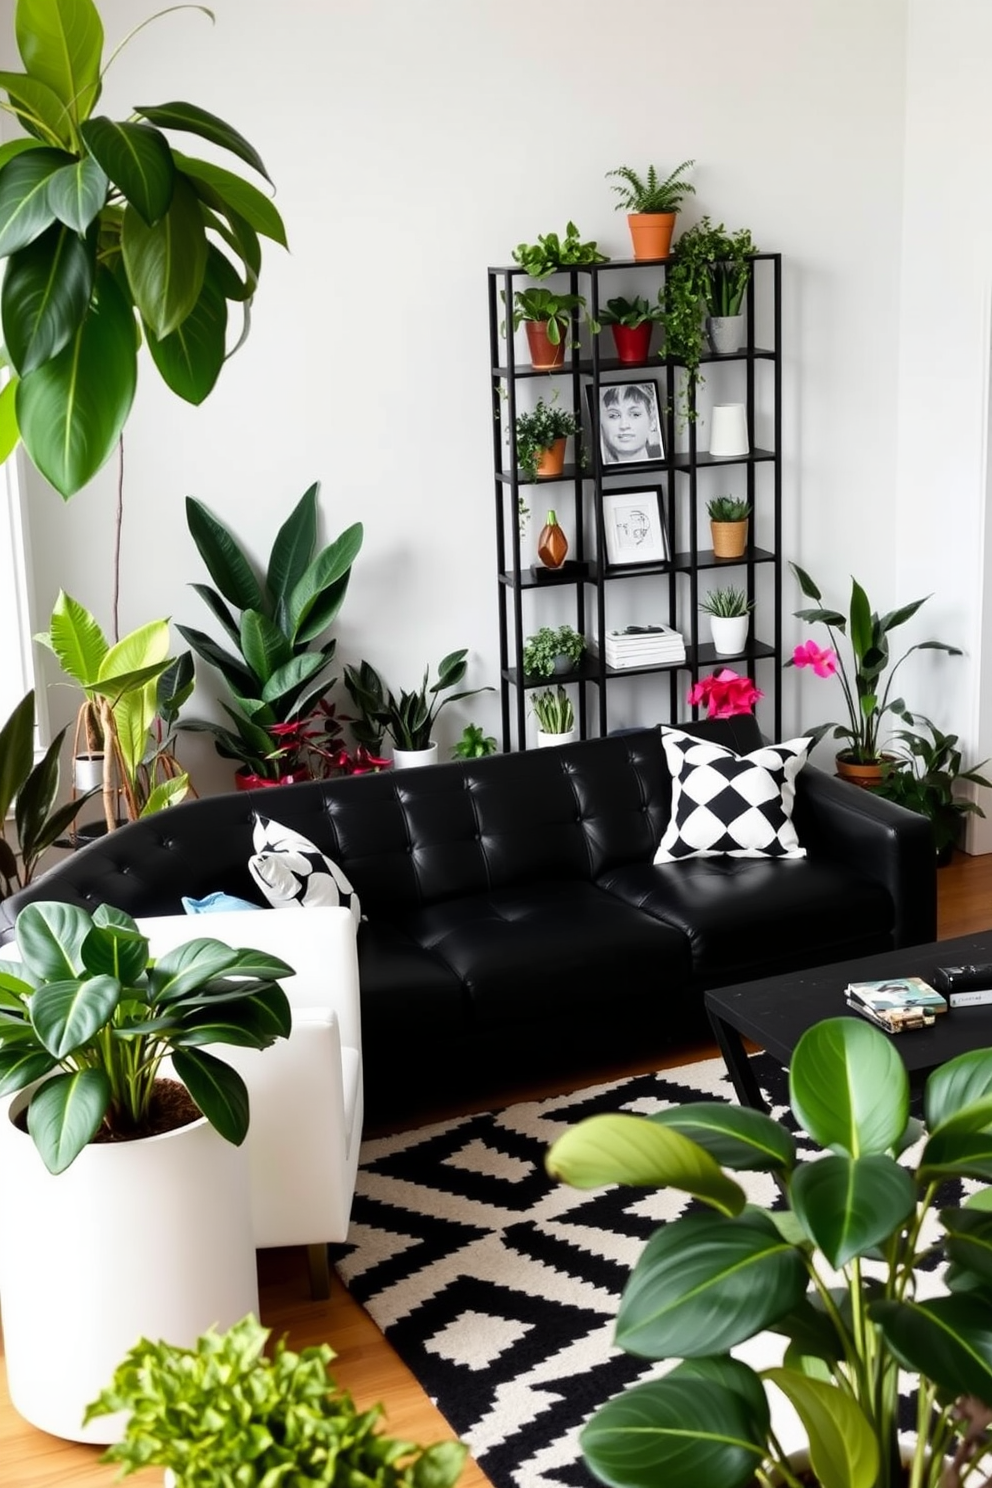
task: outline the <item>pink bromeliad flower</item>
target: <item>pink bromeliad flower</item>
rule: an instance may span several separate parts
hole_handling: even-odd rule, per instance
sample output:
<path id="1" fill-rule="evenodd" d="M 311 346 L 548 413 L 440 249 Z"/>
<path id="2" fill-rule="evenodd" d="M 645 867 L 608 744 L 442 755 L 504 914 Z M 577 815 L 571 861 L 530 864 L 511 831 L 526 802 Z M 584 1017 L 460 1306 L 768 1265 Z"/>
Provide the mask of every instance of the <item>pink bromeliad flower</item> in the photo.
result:
<path id="1" fill-rule="evenodd" d="M 752 713 L 756 702 L 765 695 L 749 678 L 741 676 L 731 669 L 725 668 L 690 686 L 686 701 L 692 706 L 705 705 L 708 718 L 723 718 Z"/>
<path id="2" fill-rule="evenodd" d="M 827 677 L 836 674 L 838 658 L 832 647 L 821 648 L 811 639 L 804 643 L 796 646 L 792 657 L 794 665 L 801 668 L 811 666 L 817 677 Z"/>

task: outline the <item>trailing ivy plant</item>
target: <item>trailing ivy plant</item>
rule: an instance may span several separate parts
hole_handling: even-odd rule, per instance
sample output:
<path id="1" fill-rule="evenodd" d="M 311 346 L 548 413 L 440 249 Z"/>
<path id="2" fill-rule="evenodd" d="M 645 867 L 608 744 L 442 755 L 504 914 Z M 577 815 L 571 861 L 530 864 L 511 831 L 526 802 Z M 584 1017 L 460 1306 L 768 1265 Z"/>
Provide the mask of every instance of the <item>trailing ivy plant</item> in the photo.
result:
<path id="1" fill-rule="evenodd" d="M 730 235 L 721 223 L 715 228 L 708 217 L 703 217 L 700 222 L 682 233 L 673 246 L 664 288 L 665 308 L 665 355 L 681 363 L 686 368 L 686 380 L 680 405 L 681 414 L 690 421 L 696 418 L 694 392 L 700 381 L 699 365 L 704 346 L 703 313 L 728 314 L 736 311 L 712 307 L 736 304 L 738 308 L 751 272 L 751 257 L 757 250 L 747 229 L 740 229 Z"/>
<path id="2" fill-rule="evenodd" d="M 17 0 L 14 21 L 16 43 L 25 71 L 0 73 L 1 107 L 15 118 L 27 135 L 0 146 L 0 259 L 7 259 L 0 298 L 5 354 L 14 374 L 0 396 L 0 461 L 21 441 L 33 463 L 66 500 L 86 484 L 109 458 L 126 423 L 136 388 L 138 348 L 143 342 L 167 386 L 186 401 L 199 405 L 210 393 L 228 354 L 228 306 L 241 307 L 242 326 L 235 350 L 248 335 L 250 307 L 261 268 L 260 236 L 286 246 L 285 227 L 270 198 L 242 175 L 174 148 L 164 131 L 197 137 L 226 151 L 269 181 L 263 161 L 249 141 L 224 120 L 189 102 L 137 105 L 123 122 L 95 113 L 106 69 L 121 47 L 104 62 L 104 27 L 93 0 Z M 214 18 L 202 5 L 185 7 Z"/>

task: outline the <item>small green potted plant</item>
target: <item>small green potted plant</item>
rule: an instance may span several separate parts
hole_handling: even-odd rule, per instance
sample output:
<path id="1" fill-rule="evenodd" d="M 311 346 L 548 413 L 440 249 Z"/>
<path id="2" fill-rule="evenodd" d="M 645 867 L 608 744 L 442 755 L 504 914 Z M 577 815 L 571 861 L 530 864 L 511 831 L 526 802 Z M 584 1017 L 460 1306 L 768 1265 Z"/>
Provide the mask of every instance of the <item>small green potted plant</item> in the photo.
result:
<path id="1" fill-rule="evenodd" d="M 573 670 L 581 659 L 586 648 L 586 639 L 567 623 L 556 628 L 545 626 L 526 639 L 522 655 L 523 670 L 527 676 L 549 677 L 557 673 L 563 673 Z"/>
<path id="2" fill-rule="evenodd" d="M 923 1103 L 925 1127 L 911 1113 L 907 1070 L 891 1038 L 852 1015 L 815 1024 L 798 1041 L 789 1070 L 790 1101 L 796 1121 L 821 1153 L 801 1161 L 794 1138 L 779 1121 L 756 1111 L 720 1103 L 677 1104 L 650 1116 L 605 1113 L 581 1121 L 556 1140 L 546 1159 L 551 1176 L 577 1187 L 672 1188 L 692 1197 L 696 1211 L 663 1225 L 647 1242 L 624 1288 L 616 1323 L 616 1344 L 641 1360 L 679 1360 L 665 1376 L 636 1385 L 599 1407 L 581 1431 L 581 1446 L 593 1475 L 613 1488 L 641 1488 L 658 1482 L 677 1488 L 743 1488 L 755 1481 L 797 1488 L 813 1480 L 825 1488 L 946 1488 L 966 1482 L 984 1455 L 992 1389 L 992 1286 L 987 1258 L 992 1229 L 988 1158 L 992 1051 L 978 1048 L 937 1068 L 927 1079 Z M 772 1425 L 770 1385 L 795 1407 L 809 1442 L 807 1468 L 788 1458 Z M 915 1434 L 900 1453 L 900 1370 L 910 1370 L 919 1389 Z M 767 1367 L 742 1362 L 731 1351 L 768 1330 Z M 771 1200 L 749 1200 L 735 1174 L 767 1173 Z M 983 1185 L 970 1199 L 947 1198 L 946 1181 L 970 1178 Z M 938 1296 L 932 1283 L 934 1257 L 951 1261 Z"/>
<path id="3" fill-rule="evenodd" d="M 725 559 L 740 559 L 746 550 L 751 505 L 746 499 L 724 494 L 711 499 L 707 504 L 707 512 L 710 522 L 714 556 Z"/>
<path id="4" fill-rule="evenodd" d="M 540 477 L 554 477 L 561 474 L 564 466 L 565 440 L 579 433 L 580 423 L 574 412 L 561 406 L 556 401 L 546 402 L 540 397 L 533 411 L 518 414 L 515 421 L 516 459 L 525 479 L 532 481 Z"/>
<path id="5" fill-rule="evenodd" d="M 626 210 L 635 260 L 664 259 L 669 253 L 676 218 L 685 196 L 695 194 L 695 185 L 683 179 L 685 172 L 695 164 L 694 160 L 685 160 L 665 178 L 661 179 L 655 166 L 651 163 L 643 176 L 626 164 L 607 173 L 607 179 L 617 178 L 611 189 L 620 195 L 615 210 Z"/>
<path id="6" fill-rule="evenodd" d="M 556 688 L 534 693 L 531 699 L 532 707 L 538 723 L 537 747 L 545 747 L 571 742 L 575 735 L 575 720 L 573 704 L 567 690 L 559 683 Z"/>
<path id="7" fill-rule="evenodd" d="M 486 735 L 483 726 L 470 723 L 465 728 L 462 735 L 452 748 L 452 759 L 475 759 L 489 756 L 498 752 L 498 745 L 495 736 Z"/>
<path id="8" fill-rule="evenodd" d="M 595 241 L 583 241 L 575 224 L 569 220 L 563 239 L 553 232 L 538 236 L 536 244 L 520 243 L 512 252 L 512 259 L 533 279 L 543 279 L 554 273 L 581 265 L 607 261 L 608 256 L 599 251 Z"/>
<path id="9" fill-rule="evenodd" d="M 957 734 L 944 734 L 929 718 L 916 713 L 912 718 L 913 728 L 894 730 L 882 768 L 882 780 L 872 788 L 873 792 L 928 817 L 932 826 L 938 865 L 945 865 L 949 861 L 965 817 L 970 814 L 984 818 L 985 812 L 977 803 L 954 795 L 954 787 L 960 781 L 988 788 L 992 783 L 979 772 L 988 761 L 984 760 L 971 769 L 964 769 Z"/>
<path id="10" fill-rule="evenodd" d="M 665 352 L 686 368 L 686 384 L 680 399 L 680 408 L 687 419 L 695 419 L 695 391 L 700 381 L 699 365 L 705 346 L 704 312 L 712 316 L 721 313 L 714 306 L 737 303 L 737 315 L 744 291 L 750 279 L 753 255 L 757 250 L 747 228 L 728 233 L 722 224 L 714 226 L 707 216 L 682 234 L 674 247 L 664 286 L 665 310 Z M 728 339 L 714 350 L 736 350 L 740 342 L 740 323 L 736 322 L 728 328 Z"/>
<path id="11" fill-rule="evenodd" d="M 429 686 L 429 667 L 425 670 L 420 688 L 409 692 L 401 691 L 398 698 L 369 663 L 362 662 L 360 670 L 347 669 L 346 678 L 363 711 L 369 709 L 371 718 L 393 742 L 393 767 L 400 768 L 431 764 L 437 760 L 437 744 L 432 737 L 435 720 L 445 705 L 493 690 L 490 685 L 453 693 L 442 700 L 439 695 L 458 685 L 467 673 L 467 648 L 462 648 L 443 657 L 438 667 L 437 680 Z"/>
<path id="12" fill-rule="evenodd" d="M 750 620 L 750 614 L 754 607 L 754 602 L 743 588 L 733 585 L 718 587 L 705 595 L 700 601 L 700 610 L 709 615 L 714 648 L 718 655 L 740 655 L 745 648 Z"/>
<path id="13" fill-rule="evenodd" d="M 912 618 L 926 601 L 926 596 L 882 615 L 872 609 L 863 586 L 853 579 L 848 615 L 823 604 L 820 589 L 805 570 L 789 562 L 804 596 L 814 601 L 814 607 L 792 612 L 806 623 L 826 625 L 830 645 L 822 649 L 813 639 L 798 645 L 785 665 L 811 669 L 816 677 L 839 677 L 849 718 L 843 723 L 829 722 L 804 731 L 816 744 L 828 734 L 846 743 L 836 757 L 837 773 L 866 786 L 881 782 L 884 745 L 881 730 L 888 715 L 913 723 L 903 699 L 890 696 L 895 675 L 907 657 L 919 650 L 938 650 L 950 656 L 962 655 L 961 649 L 934 639 L 916 643 L 894 662 L 890 654 L 889 633 Z M 849 673 L 834 632 L 848 640 L 851 652 L 851 669 Z"/>
<path id="14" fill-rule="evenodd" d="M 610 325 L 618 360 L 627 364 L 643 363 L 648 359 L 653 328 L 664 321 L 663 293 L 659 290 L 658 301 L 653 307 L 644 296 L 636 295 L 632 299 L 622 296 L 611 297 L 600 314 L 600 323 Z"/>
<path id="15" fill-rule="evenodd" d="M 579 343 L 571 334 L 573 319 L 586 310 L 587 302 L 583 295 L 556 292 L 544 287 L 516 290 L 513 297 L 512 326 L 515 331 L 523 324 L 527 335 L 532 366 L 543 370 L 563 365 L 566 346 L 575 346 Z M 591 329 L 598 332 L 599 324 L 589 321 Z"/>
<path id="16" fill-rule="evenodd" d="M 384 1434 L 382 1406 L 359 1412 L 350 1394 L 338 1387 L 328 1369 L 335 1355 L 327 1344 L 292 1351 L 284 1337 L 276 1341 L 270 1358 L 263 1352 L 270 1333 L 250 1314 L 221 1334 L 211 1328 L 190 1348 L 141 1339 L 118 1366 L 111 1382 L 87 1408 L 86 1422 L 113 1412 L 127 1412 L 123 1437 L 105 1452 L 102 1461 L 122 1464 L 122 1478 L 150 1465 L 166 1469 L 166 1483 L 180 1488 L 262 1488 L 276 1484 L 375 1485 L 379 1488 L 453 1488 L 464 1466 L 468 1448 L 454 1439 L 423 1447 Z"/>

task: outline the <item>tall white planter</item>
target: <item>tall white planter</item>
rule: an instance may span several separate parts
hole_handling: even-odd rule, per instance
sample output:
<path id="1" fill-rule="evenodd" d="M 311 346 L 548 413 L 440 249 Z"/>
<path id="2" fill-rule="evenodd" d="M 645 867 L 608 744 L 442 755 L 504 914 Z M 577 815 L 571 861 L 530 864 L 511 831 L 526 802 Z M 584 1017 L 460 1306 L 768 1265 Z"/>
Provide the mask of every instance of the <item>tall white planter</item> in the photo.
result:
<path id="1" fill-rule="evenodd" d="M 432 742 L 428 748 L 420 750 L 411 750 L 407 751 L 396 748 L 393 751 L 393 763 L 395 769 L 412 768 L 435 764 L 438 758 L 438 746 L 436 742 Z"/>
<path id="2" fill-rule="evenodd" d="M 224 1141 L 204 1119 L 170 1133 L 132 1142 L 91 1145 L 59 1176 L 48 1174 L 30 1137 L 13 1124 L 30 1095 L 22 1091 L 0 1110 L 0 1292 L 9 1394 L 15 1409 L 34 1426 L 67 1440 L 106 1444 L 120 1439 L 122 1416 L 103 1416 L 83 1428 L 83 1410 L 109 1382 L 118 1363 L 142 1336 L 189 1347 L 212 1324 L 224 1329 L 259 1307 L 246 1150 Z"/>

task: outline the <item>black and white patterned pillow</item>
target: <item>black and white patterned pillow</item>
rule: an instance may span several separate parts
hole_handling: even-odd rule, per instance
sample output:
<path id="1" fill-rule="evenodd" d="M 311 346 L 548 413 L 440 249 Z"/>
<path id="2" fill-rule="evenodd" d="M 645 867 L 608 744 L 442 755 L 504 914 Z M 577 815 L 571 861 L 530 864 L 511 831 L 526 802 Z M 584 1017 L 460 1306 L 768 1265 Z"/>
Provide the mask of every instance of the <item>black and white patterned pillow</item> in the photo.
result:
<path id="1" fill-rule="evenodd" d="M 662 738 L 673 783 L 671 818 L 654 857 L 656 864 L 696 856 L 773 857 L 804 857 L 805 849 L 801 847 L 791 819 L 795 795 L 794 780 L 804 764 L 811 740 L 804 737 L 762 747 L 743 756 L 721 745 L 693 737 L 675 728 L 662 728 Z"/>
<path id="2" fill-rule="evenodd" d="M 260 815 L 256 815 L 253 836 L 254 853 L 247 864 L 252 877 L 270 905 L 276 908 L 324 906 L 349 908 L 357 923 L 362 918 L 359 899 L 344 871 L 305 837 L 293 830 Z"/>

